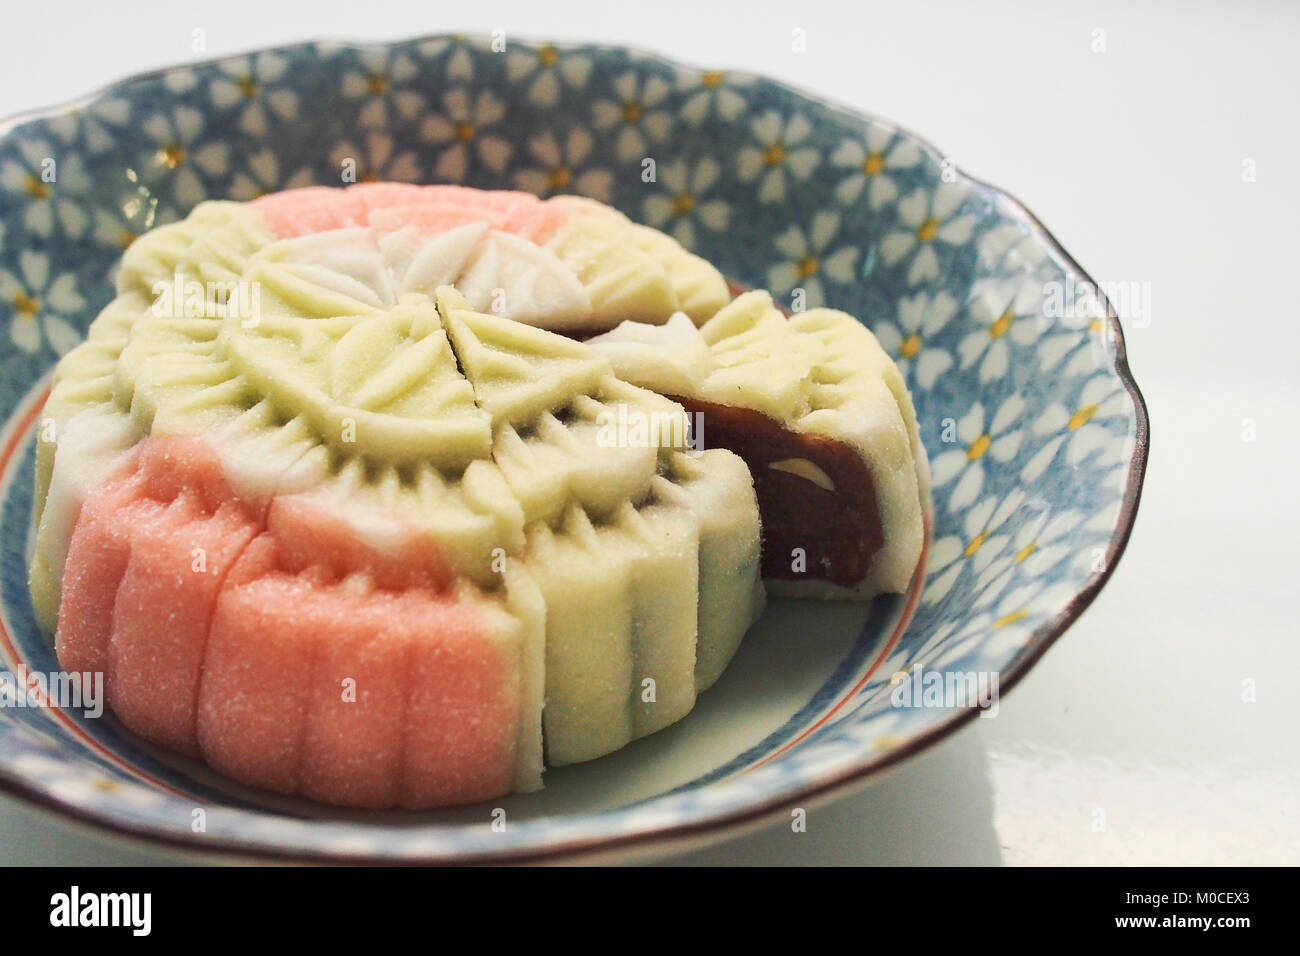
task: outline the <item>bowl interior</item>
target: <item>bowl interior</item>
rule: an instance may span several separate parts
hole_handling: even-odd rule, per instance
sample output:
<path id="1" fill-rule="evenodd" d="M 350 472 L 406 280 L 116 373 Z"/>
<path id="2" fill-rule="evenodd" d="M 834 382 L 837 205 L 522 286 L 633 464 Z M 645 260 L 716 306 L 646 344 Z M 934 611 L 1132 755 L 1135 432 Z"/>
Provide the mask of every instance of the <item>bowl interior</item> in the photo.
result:
<path id="1" fill-rule="evenodd" d="M 388 45 L 310 44 L 167 71 L 123 82 L 78 104 L 0 125 L 0 319 L 11 335 L 0 343 L 2 527 L 0 665 L 51 674 L 58 664 L 34 621 L 26 589 L 34 434 L 51 367 L 111 296 L 114 264 L 134 235 L 182 216 L 202 198 L 247 198 L 290 186 L 387 179 L 589 194 L 672 234 L 740 284 L 769 289 L 792 310 L 830 304 L 860 317 L 898 361 L 911 389 L 935 478 L 929 565 L 910 593 L 859 606 L 774 600 L 726 676 L 682 723 L 597 762 L 549 773 L 546 793 L 431 814 L 351 814 L 251 792 L 139 743 L 108 717 L 19 705 L 13 689 L 0 713 L 0 778 L 13 789 L 100 821 L 182 842 L 303 854 L 436 858 L 544 853 L 752 814 L 897 760 L 973 713 L 969 706 L 898 706 L 892 676 L 915 667 L 1013 681 L 1093 596 L 1119 555 L 1133 516 L 1144 458 L 1145 414 L 1124 363 L 1117 323 L 1088 279 L 1014 200 L 971 179 L 915 136 L 762 78 L 684 67 L 622 49 L 521 43 L 441 37 Z M 193 830 L 195 808 L 204 809 L 204 831 Z"/>

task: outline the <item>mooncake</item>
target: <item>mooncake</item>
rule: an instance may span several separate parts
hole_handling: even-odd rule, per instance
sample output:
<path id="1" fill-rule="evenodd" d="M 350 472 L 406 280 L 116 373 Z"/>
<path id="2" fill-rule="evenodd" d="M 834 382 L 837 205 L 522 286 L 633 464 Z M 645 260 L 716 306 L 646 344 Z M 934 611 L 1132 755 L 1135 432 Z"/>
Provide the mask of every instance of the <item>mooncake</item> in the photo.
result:
<path id="1" fill-rule="evenodd" d="M 927 479 L 913 411 L 896 370 L 856 319 L 821 309 L 786 319 L 762 292 L 732 300 L 719 271 L 669 238 L 591 200 L 384 183 L 287 191 L 244 204 L 215 201 L 139 238 L 124 255 L 114 298 L 56 370 L 37 445 L 32 605 L 67 670 L 103 671 L 108 707 L 135 734 L 253 786 L 345 806 L 431 808 L 540 789 L 544 769 L 597 758 L 680 720 L 724 671 L 772 589 L 858 598 L 905 587 L 918 562 Z"/>

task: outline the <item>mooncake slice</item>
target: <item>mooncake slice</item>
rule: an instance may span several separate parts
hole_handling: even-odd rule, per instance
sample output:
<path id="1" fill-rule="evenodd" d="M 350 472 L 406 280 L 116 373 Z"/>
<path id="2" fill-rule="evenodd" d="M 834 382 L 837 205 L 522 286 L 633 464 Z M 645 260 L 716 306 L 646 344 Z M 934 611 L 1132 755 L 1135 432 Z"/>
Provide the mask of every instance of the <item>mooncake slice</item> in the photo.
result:
<path id="1" fill-rule="evenodd" d="M 786 318 L 763 291 L 740 296 L 698 328 L 683 315 L 659 327 L 627 322 L 587 343 L 609 357 L 618 377 L 672 397 L 702 419 L 704 444 L 732 449 L 746 461 L 753 475 L 763 521 L 763 576 L 776 594 L 869 597 L 881 592 L 905 590 L 917 566 L 923 545 L 923 517 L 928 501 L 928 467 L 912 404 L 897 368 L 864 325 L 845 313 L 819 308 Z"/>
<path id="2" fill-rule="evenodd" d="M 547 759 L 555 766 L 596 758 L 680 719 L 692 708 L 697 691 L 712 683 L 763 606 L 757 564 L 758 512 L 749 474 L 740 459 L 721 449 L 690 457 L 684 411 L 676 403 L 616 379 L 608 360 L 586 345 L 499 317 L 475 312 L 457 291 L 445 286 L 436 297 L 464 373 L 473 384 L 480 407 L 492 415 L 494 459 L 520 502 L 526 526 L 524 565 L 539 588 L 546 607 L 546 706 L 544 717 Z"/>
<path id="3" fill-rule="evenodd" d="M 595 758 L 677 721 L 691 709 L 697 694 L 711 686 L 736 651 L 741 637 L 761 612 L 764 603 L 757 562 L 758 514 L 744 465 L 730 452 L 717 448 L 701 454 L 694 473 L 680 461 L 673 462 L 641 505 L 626 504 L 600 523 L 574 505 L 555 526 L 541 521 L 529 527 L 526 562 L 547 606 L 545 739 L 548 763 L 558 766 Z"/>
<path id="4" fill-rule="evenodd" d="M 525 521 L 558 520 L 569 502 L 576 502 L 596 516 L 608 515 L 624 502 L 645 497 L 664 449 L 686 447 L 686 418 L 682 407 L 657 395 L 617 380 L 607 359 L 580 342 L 496 316 L 473 311 L 456 290 L 446 286 L 438 291 L 438 301 L 462 368 L 472 383 L 479 408 L 490 415 L 493 434 L 493 456 L 522 505 Z M 658 423 L 660 427 L 642 436 L 611 433 L 621 411 L 624 419 Z"/>
<path id="5" fill-rule="evenodd" d="M 544 611 L 524 570 L 493 568 L 493 551 L 523 549 L 522 514 L 491 459 L 490 421 L 457 368 L 433 301 L 402 299 L 388 310 L 357 317 L 302 317 L 306 330 L 281 317 L 246 329 L 237 315 L 183 320 L 144 310 L 107 351 L 118 351 L 111 368 L 96 358 L 105 335 L 92 335 L 83 354 L 61 367 L 56 391 L 64 424 L 57 426 L 33 569 L 36 605 L 57 616 L 56 648 L 65 667 L 105 672 L 108 704 L 127 726 L 150 741 L 203 759 L 245 783 L 351 806 L 430 806 L 540 787 Z M 421 441 L 418 422 L 443 438 L 418 462 L 406 456 L 401 440 Z"/>

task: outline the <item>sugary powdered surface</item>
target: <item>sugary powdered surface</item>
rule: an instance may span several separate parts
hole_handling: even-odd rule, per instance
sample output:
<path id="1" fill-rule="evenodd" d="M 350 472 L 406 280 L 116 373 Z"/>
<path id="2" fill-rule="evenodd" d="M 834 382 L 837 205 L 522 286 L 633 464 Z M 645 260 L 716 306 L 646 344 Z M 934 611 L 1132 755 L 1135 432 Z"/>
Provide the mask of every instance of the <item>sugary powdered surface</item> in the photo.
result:
<path id="1" fill-rule="evenodd" d="M 720 274 L 670 239 L 590 200 L 442 186 L 367 184 L 344 189 L 308 188 L 245 203 L 203 203 L 184 221 L 142 236 L 125 255 L 115 298 L 57 370 L 37 462 L 32 599 L 66 669 L 104 671 L 109 707 L 138 735 L 255 786 L 353 807 L 434 807 L 540 788 L 543 767 L 594 758 L 679 720 L 719 676 L 762 607 L 759 507 L 748 465 L 726 448 L 691 449 L 684 407 L 659 393 L 759 408 L 781 426 L 858 449 L 884 510 L 882 559 L 856 596 L 899 586 L 913 565 L 926 477 L 910 404 L 893 368 L 865 328 L 823 310 L 777 325 L 768 299 L 730 299 Z"/>

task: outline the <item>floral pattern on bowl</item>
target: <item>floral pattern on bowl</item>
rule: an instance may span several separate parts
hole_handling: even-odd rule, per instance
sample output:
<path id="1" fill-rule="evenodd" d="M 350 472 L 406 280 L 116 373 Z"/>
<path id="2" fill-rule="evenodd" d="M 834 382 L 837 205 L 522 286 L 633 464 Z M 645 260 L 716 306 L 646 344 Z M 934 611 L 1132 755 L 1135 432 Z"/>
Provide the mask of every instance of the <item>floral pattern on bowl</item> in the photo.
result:
<path id="1" fill-rule="evenodd" d="M 49 370 L 110 298 L 114 264 L 132 238 L 209 198 L 249 199 L 269 190 L 355 178 L 439 182 L 593 196 L 677 237 L 740 284 L 769 288 L 789 308 L 833 305 L 861 317 L 900 364 L 914 397 L 933 469 L 934 507 L 927 573 L 908 602 L 888 605 L 790 727 L 662 792 L 577 811 L 536 814 L 496 829 L 486 817 L 329 814 L 224 785 L 192 767 L 178 767 L 108 723 L 89 732 L 85 716 L 65 709 L 15 707 L 13 680 L 0 689 L 0 783 L 15 793 L 120 831 L 198 848 L 293 858 L 415 860 L 548 859 L 712 832 L 862 779 L 937 739 L 976 713 L 974 708 L 899 708 L 891 702 L 892 676 L 912 668 L 997 673 L 1004 692 L 1088 605 L 1115 566 L 1134 520 L 1146 458 L 1147 413 L 1126 365 L 1118 322 L 1088 279 L 1038 222 L 1006 194 L 965 176 L 928 144 L 903 130 L 759 77 L 686 67 L 620 48 L 511 42 L 499 53 L 487 41 L 444 36 L 386 45 L 307 44 L 162 71 L 121 82 L 76 104 L 0 123 L 0 453 L 3 547 L 0 563 L 0 669 L 57 670 L 51 649 L 35 625 L 25 587 L 33 442 Z M 902 635 L 881 636 L 914 611 Z"/>

